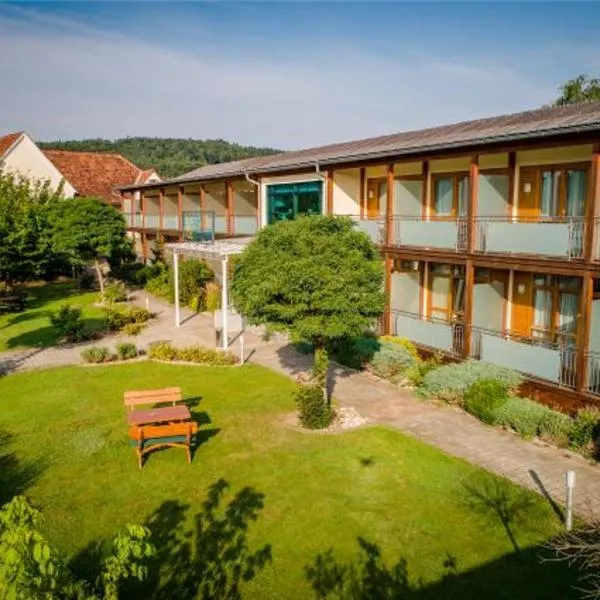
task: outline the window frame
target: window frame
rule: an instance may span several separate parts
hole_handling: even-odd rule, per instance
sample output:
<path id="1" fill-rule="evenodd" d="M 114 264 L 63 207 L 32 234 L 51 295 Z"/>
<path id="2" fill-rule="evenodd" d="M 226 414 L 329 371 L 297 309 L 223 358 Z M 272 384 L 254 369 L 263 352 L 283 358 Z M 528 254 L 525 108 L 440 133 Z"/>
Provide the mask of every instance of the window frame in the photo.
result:
<path id="1" fill-rule="evenodd" d="M 427 282 L 427 299 L 426 314 L 427 318 L 438 322 L 455 323 L 464 323 L 464 307 L 466 292 L 466 277 L 464 265 L 460 265 L 448 263 L 438 263 L 433 262 L 428 263 Z M 435 277 L 446 278 L 449 280 L 448 291 L 446 299 L 446 307 L 436 306 L 433 305 L 433 281 Z M 454 310 L 454 304 L 458 289 L 458 281 L 463 280 L 462 301 L 462 310 Z M 432 265 L 441 265 L 449 267 L 449 273 L 433 273 Z M 442 312 L 446 313 L 446 319 L 436 316 L 432 316 L 432 312 Z M 454 273 L 457 268 L 463 271 L 459 274 Z"/>
<path id="2" fill-rule="evenodd" d="M 468 206 L 470 195 L 470 171 L 454 171 L 456 172 L 434 173 L 431 174 L 431 184 L 430 213 L 432 217 L 441 220 L 452 220 L 460 218 L 467 218 L 468 212 Z M 438 214 L 436 209 L 437 201 L 437 182 L 444 179 L 452 179 L 452 209 L 450 215 L 442 215 Z M 466 179 L 469 186 L 469 192 L 467 200 L 466 213 L 463 215 L 458 214 L 460 205 L 459 197 L 460 181 Z"/>

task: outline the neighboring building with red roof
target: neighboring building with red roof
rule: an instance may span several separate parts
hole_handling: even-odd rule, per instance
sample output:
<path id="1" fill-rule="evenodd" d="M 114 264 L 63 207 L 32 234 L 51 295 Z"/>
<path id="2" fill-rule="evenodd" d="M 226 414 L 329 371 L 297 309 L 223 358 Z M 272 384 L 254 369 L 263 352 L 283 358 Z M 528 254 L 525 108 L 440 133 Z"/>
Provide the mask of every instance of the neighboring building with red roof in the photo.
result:
<path id="1" fill-rule="evenodd" d="M 160 178 L 154 169 L 141 169 L 119 154 L 40 149 L 26 132 L 15 132 L 0 137 L 0 168 L 8 172 L 19 174 L 36 181 L 49 181 L 53 190 L 63 185 L 63 192 L 66 197 L 87 196 L 100 198 L 111 204 L 121 205 L 121 198 L 114 188 L 126 185 L 139 185 L 160 182 Z"/>

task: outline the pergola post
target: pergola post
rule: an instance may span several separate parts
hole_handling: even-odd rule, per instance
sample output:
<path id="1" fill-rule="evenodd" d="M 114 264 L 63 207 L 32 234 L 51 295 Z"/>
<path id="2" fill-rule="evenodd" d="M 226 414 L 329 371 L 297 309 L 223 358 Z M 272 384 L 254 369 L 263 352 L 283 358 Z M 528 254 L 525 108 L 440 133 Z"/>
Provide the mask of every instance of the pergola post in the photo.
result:
<path id="1" fill-rule="evenodd" d="M 228 259 L 228 255 L 224 254 L 221 262 L 222 268 L 222 298 L 221 302 L 222 306 L 221 314 L 222 316 L 222 344 L 223 350 L 228 350 L 228 275 L 227 271 Z"/>
<path id="2" fill-rule="evenodd" d="M 176 327 L 180 327 L 180 308 L 179 285 L 179 254 L 176 250 L 173 254 L 174 276 L 174 284 L 175 306 L 175 323 Z"/>

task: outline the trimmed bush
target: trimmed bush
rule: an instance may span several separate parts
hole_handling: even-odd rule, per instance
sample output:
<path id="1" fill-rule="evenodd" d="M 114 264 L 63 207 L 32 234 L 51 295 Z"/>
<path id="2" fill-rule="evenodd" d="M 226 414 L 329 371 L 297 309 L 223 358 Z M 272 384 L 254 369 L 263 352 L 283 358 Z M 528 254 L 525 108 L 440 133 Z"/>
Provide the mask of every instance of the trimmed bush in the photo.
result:
<path id="1" fill-rule="evenodd" d="M 120 328 L 120 333 L 124 335 L 133 337 L 139 335 L 146 326 L 146 323 L 129 323 Z"/>
<path id="2" fill-rule="evenodd" d="M 111 331 L 122 331 L 128 324 L 135 324 L 142 325 L 152 318 L 152 313 L 144 308 L 138 307 L 130 307 L 129 309 L 122 311 L 107 306 L 104 310 L 105 320 L 107 329 Z"/>
<path id="3" fill-rule="evenodd" d="M 128 342 L 124 342 L 116 345 L 116 349 L 119 360 L 125 360 L 129 359 L 136 358 L 138 354 L 137 348 L 135 344 Z"/>
<path id="4" fill-rule="evenodd" d="M 51 323 L 56 329 L 60 338 L 64 338 L 69 342 L 78 342 L 86 339 L 85 328 L 82 318 L 82 309 L 78 307 L 74 307 L 67 305 L 62 305 L 59 310 L 51 314 L 50 319 Z"/>
<path id="5" fill-rule="evenodd" d="M 426 374 L 420 387 L 423 395 L 452 403 L 461 403 L 466 390 L 477 381 L 484 379 L 493 379 L 503 383 L 509 393 L 513 392 L 521 383 L 523 379 L 519 373 L 507 368 L 484 362 L 470 360 L 464 362 L 446 365 L 435 369 Z"/>
<path id="6" fill-rule="evenodd" d="M 582 451 L 586 454 L 594 456 L 598 454 L 598 446 L 600 446 L 600 409 L 593 407 L 587 407 L 578 411 L 576 416 L 573 422 L 569 437 L 571 447 L 576 450 Z"/>
<path id="7" fill-rule="evenodd" d="M 412 366 L 408 368 L 405 374 L 406 379 L 415 387 L 420 386 L 428 373 L 438 368 L 442 363 L 443 354 L 437 353 L 424 360 L 418 358 Z"/>
<path id="8" fill-rule="evenodd" d="M 148 352 L 149 358 L 170 361 L 177 360 L 179 357 L 179 351 L 170 342 L 162 341 L 158 341 L 149 345 Z"/>
<path id="9" fill-rule="evenodd" d="M 573 419 L 565 414 L 555 411 L 549 409 L 539 425 L 539 435 L 541 439 L 560 447 L 564 447 L 568 446 L 573 426 Z"/>
<path id="10" fill-rule="evenodd" d="M 323 391 L 320 386 L 312 384 L 307 385 L 299 384 L 294 394 L 294 399 L 298 409 L 298 413 L 300 421 L 305 428 L 312 429 L 322 429 L 328 427 L 333 419 L 333 412 L 325 399 Z"/>
<path id="11" fill-rule="evenodd" d="M 511 397 L 496 411 L 495 418 L 496 423 L 513 429 L 522 437 L 526 439 L 531 439 L 540 433 L 543 422 L 547 421 L 548 417 L 548 413 L 552 413 L 551 409 L 530 399 L 524 398 Z"/>
<path id="12" fill-rule="evenodd" d="M 501 381 L 493 379 L 482 379 L 474 383 L 465 391 L 464 398 L 464 406 L 465 410 L 485 423 L 492 425 L 496 422 L 496 412 L 505 404 L 508 399 L 506 384 Z"/>
<path id="13" fill-rule="evenodd" d="M 148 356 L 153 359 L 168 361 L 174 361 L 178 360 L 214 366 L 224 366 L 238 364 L 238 359 L 233 354 L 197 345 L 184 348 L 176 348 L 170 342 L 162 341 L 150 344 L 148 351 Z"/>
<path id="14" fill-rule="evenodd" d="M 105 286 L 104 293 L 101 299 L 104 302 L 108 304 L 127 301 L 128 297 L 127 289 L 124 283 L 120 282 L 111 282 Z"/>
<path id="15" fill-rule="evenodd" d="M 393 336 L 382 336 L 379 338 L 380 342 L 387 342 L 393 344 L 399 345 L 405 348 L 415 359 L 419 358 L 418 352 L 415 344 L 406 338 L 399 337 Z"/>
<path id="16" fill-rule="evenodd" d="M 379 343 L 379 347 L 370 362 L 370 370 L 375 374 L 386 379 L 395 380 L 401 376 L 409 369 L 413 367 L 418 361 L 414 354 L 404 345 L 384 341 Z"/>
<path id="17" fill-rule="evenodd" d="M 107 347 L 99 347 L 95 346 L 86 349 L 81 352 L 81 356 L 86 363 L 102 363 L 109 362 L 112 358 L 110 351 Z"/>
<path id="18" fill-rule="evenodd" d="M 357 338 L 339 338 L 333 342 L 330 353 L 332 358 L 337 362 L 350 368 L 357 369 L 362 369 L 369 363 L 380 346 L 380 342 L 375 335 L 366 334 Z"/>
<path id="19" fill-rule="evenodd" d="M 221 289 L 217 283 L 213 281 L 209 281 L 205 287 L 205 307 L 207 311 L 213 313 L 221 307 Z"/>

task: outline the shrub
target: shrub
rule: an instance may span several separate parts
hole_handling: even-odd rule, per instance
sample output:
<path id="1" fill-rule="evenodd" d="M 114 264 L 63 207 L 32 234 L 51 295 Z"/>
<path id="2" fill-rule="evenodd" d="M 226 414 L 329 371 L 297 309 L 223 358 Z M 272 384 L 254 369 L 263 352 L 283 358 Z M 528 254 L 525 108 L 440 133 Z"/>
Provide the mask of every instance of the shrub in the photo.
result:
<path id="1" fill-rule="evenodd" d="M 551 409 L 530 399 L 525 398 L 511 397 L 496 411 L 495 418 L 495 422 L 504 426 L 514 429 L 518 434 L 527 439 L 533 438 L 540 433 L 542 427 L 542 423 L 548 419 L 548 412 L 552 413 Z"/>
<path id="2" fill-rule="evenodd" d="M 133 343 L 124 342 L 116 345 L 117 355 L 120 360 L 124 360 L 136 358 L 138 354 L 137 346 Z"/>
<path id="3" fill-rule="evenodd" d="M 552 410 L 548 410 L 539 425 L 539 435 L 541 439 L 561 447 L 565 447 L 569 445 L 570 436 L 573 425 L 573 420 L 568 415 Z"/>
<path id="4" fill-rule="evenodd" d="M 380 347 L 380 342 L 374 334 L 368 334 L 355 338 L 344 337 L 334 341 L 331 350 L 331 355 L 334 360 L 341 364 L 354 369 L 362 369 L 371 361 L 374 355 Z"/>
<path id="5" fill-rule="evenodd" d="M 578 411 L 571 428 L 569 439 L 571 447 L 576 450 L 581 450 L 586 454 L 597 455 L 600 441 L 600 409 L 593 407 L 587 407 Z"/>
<path id="6" fill-rule="evenodd" d="M 414 387 L 421 386 L 427 374 L 437 368 L 442 364 L 443 354 L 441 353 L 437 353 L 424 360 L 418 358 L 413 365 L 406 370 L 405 377 Z"/>
<path id="7" fill-rule="evenodd" d="M 132 307 L 125 313 L 129 319 L 131 323 L 145 323 L 150 320 L 153 316 L 151 312 L 145 308 L 139 307 Z"/>
<path id="8" fill-rule="evenodd" d="M 295 392 L 294 397 L 298 410 L 299 418 L 304 427 L 310 429 L 322 429 L 329 426 L 333 418 L 333 413 L 324 396 L 323 390 L 320 386 L 312 384 L 308 385 L 299 384 Z"/>
<path id="9" fill-rule="evenodd" d="M 180 301 L 184 304 L 189 305 L 193 303 L 203 308 L 204 304 L 203 299 L 205 286 L 210 281 L 214 279 L 214 273 L 206 261 L 194 259 L 189 259 L 181 262 L 179 266 L 179 287 Z M 170 290 L 169 297 L 173 301 L 175 296 L 173 272 L 171 270 L 169 278 L 169 284 Z"/>
<path id="10" fill-rule="evenodd" d="M 210 281 L 206 284 L 205 291 L 205 307 L 207 311 L 213 313 L 221 307 L 221 290 L 218 284 L 214 281 Z"/>
<path id="11" fill-rule="evenodd" d="M 464 408 L 471 414 L 485 423 L 492 425 L 496 420 L 496 413 L 506 402 L 508 398 L 506 384 L 501 381 L 493 379 L 481 379 L 473 384 L 465 391 L 464 398 Z"/>
<path id="12" fill-rule="evenodd" d="M 111 331 L 123 331 L 125 327 L 131 324 L 136 324 L 141 325 L 145 323 L 152 317 L 152 313 L 145 308 L 137 307 L 131 307 L 124 311 L 113 309 L 115 308 L 107 307 L 104 310 L 105 321 L 107 329 Z"/>
<path id="13" fill-rule="evenodd" d="M 168 298 L 170 297 L 169 274 L 165 268 L 161 266 L 159 272 L 154 277 L 147 279 L 144 288 L 149 293 L 159 297 Z"/>
<path id="14" fill-rule="evenodd" d="M 179 359 L 185 361 L 197 363 L 207 364 L 215 366 L 228 365 L 237 364 L 238 360 L 233 354 L 196 345 L 185 348 L 179 350 Z"/>
<path id="15" fill-rule="evenodd" d="M 418 352 L 415 344 L 406 338 L 399 337 L 395 336 L 382 336 L 378 339 L 382 342 L 387 342 L 393 344 L 399 345 L 405 348 L 415 359 L 419 358 Z"/>
<path id="16" fill-rule="evenodd" d="M 124 283 L 120 282 L 111 282 L 105 286 L 104 293 L 101 300 L 108 304 L 119 302 L 123 302 L 127 301 L 128 297 L 127 289 Z"/>
<path id="17" fill-rule="evenodd" d="M 57 311 L 51 314 L 50 319 L 51 323 L 57 331 L 60 338 L 63 338 L 70 342 L 78 342 L 85 339 L 85 327 L 82 318 L 82 309 L 78 307 L 74 307 L 67 305 L 62 305 Z"/>
<path id="18" fill-rule="evenodd" d="M 86 270 L 85 270 L 78 276 L 77 280 L 78 288 L 81 290 L 92 290 L 97 288 L 97 278 L 93 274 Z"/>
<path id="19" fill-rule="evenodd" d="M 494 379 L 503 383 L 509 393 L 515 391 L 522 381 L 522 376 L 514 370 L 488 363 L 477 361 L 466 361 L 459 363 L 445 365 L 435 369 L 426 374 L 421 385 L 421 390 L 424 395 L 452 403 L 461 403 L 466 390 L 477 381 L 483 379 Z"/>
<path id="20" fill-rule="evenodd" d="M 140 334 L 142 330 L 146 327 L 146 323 L 128 323 L 121 328 L 120 331 L 121 334 L 129 336 L 136 336 Z"/>
<path id="21" fill-rule="evenodd" d="M 133 265 L 130 270 L 129 280 L 133 283 L 140 286 L 145 286 L 149 280 L 156 278 L 166 271 L 165 266 L 161 263 L 157 263 L 149 265 L 143 265 L 140 263 L 134 263 L 135 267 Z M 123 277 L 126 278 L 127 274 Z"/>
<path id="22" fill-rule="evenodd" d="M 87 348 L 81 352 L 81 356 L 86 363 L 102 363 L 110 361 L 112 357 L 110 352 L 107 347 L 102 347 L 92 346 L 94 347 Z"/>
<path id="23" fill-rule="evenodd" d="M 394 380 L 405 373 L 409 369 L 414 366 L 418 359 L 411 352 L 405 345 L 385 341 L 379 343 L 379 348 L 377 349 L 370 362 L 370 368 L 373 373 L 384 378 Z"/>
<path id="24" fill-rule="evenodd" d="M 179 357 L 179 351 L 169 342 L 163 341 L 159 341 L 153 343 L 149 345 L 148 356 L 153 359 L 172 361 L 173 360 L 177 360 Z"/>

